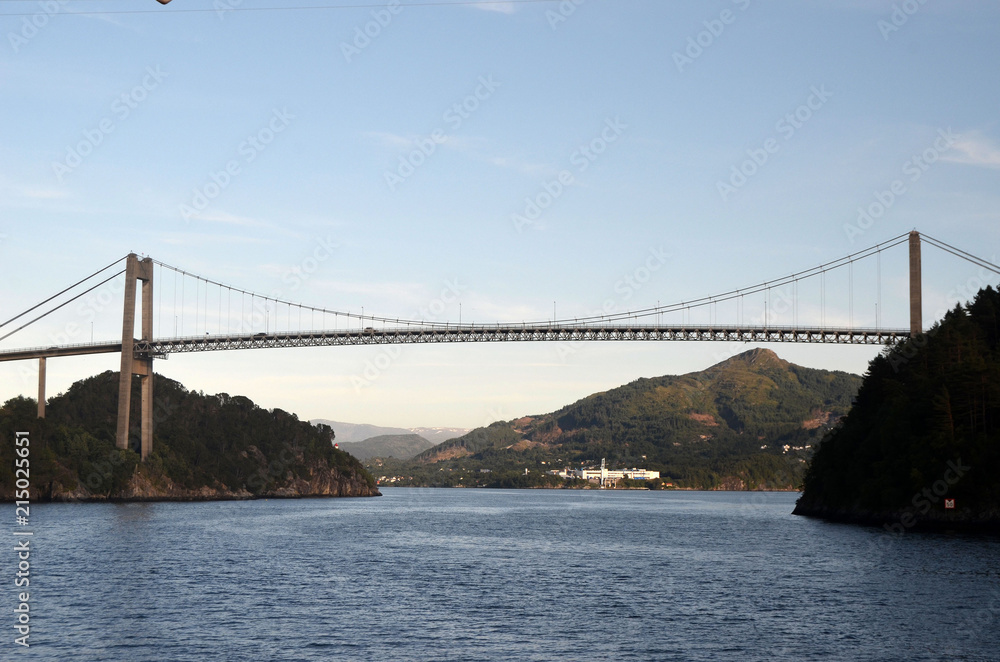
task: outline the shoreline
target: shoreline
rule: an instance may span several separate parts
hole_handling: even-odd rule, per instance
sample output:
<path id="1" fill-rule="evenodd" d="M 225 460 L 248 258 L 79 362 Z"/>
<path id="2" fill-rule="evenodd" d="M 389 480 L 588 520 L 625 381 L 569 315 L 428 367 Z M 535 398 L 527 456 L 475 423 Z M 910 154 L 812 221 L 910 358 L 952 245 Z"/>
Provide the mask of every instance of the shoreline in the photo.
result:
<path id="1" fill-rule="evenodd" d="M 794 515 L 834 523 L 880 528 L 890 535 L 897 537 L 908 531 L 921 532 L 947 532 L 1000 534 L 1000 515 L 990 513 L 977 517 L 962 513 L 947 516 L 937 515 L 933 517 L 915 516 L 912 511 L 887 512 L 879 513 L 859 511 L 834 510 L 822 507 L 803 507 L 797 504 L 791 513 Z"/>
<path id="2" fill-rule="evenodd" d="M 645 487 L 615 488 L 555 486 L 509 487 L 454 485 L 433 486 L 429 485 L 408 485 L 378 484 L 377 488 L 401 488 L 424 489 L 500 489 L 523 490 L 566 490 L 589 491 L 605 491 L 609 492 L 620 491 L 682 492 L 694 491 L 699 492 L 761 493 L 766 492 L 801 493 L 801 489 L 791 488 L 747 489 L 740 490 L 724 489 L 710 489 L 686 487 L 674 487 L 658 489 L 652 489 Z"/>
<path id="3" fill-rule="evenodd" d="M 224 501 L 253 501 L 273 499 L 287 500 L 320 498 L 327 499 L 350 498 L 371 498 L 384 496 L 376 489 L 374 493 L 370 494 L 338 495 L 324 494 L 280 495 L 242 496 L 238 495 L 226 496 L 161 496 L 139 497 L 84 497 L 48 498 L 32 499 L 31 504 L 86 503 L 137 503 L 160 502 L 201 502 Z M 0 503 L 12 504 L 17 501 L 12 498 L 2 497 Z"/>

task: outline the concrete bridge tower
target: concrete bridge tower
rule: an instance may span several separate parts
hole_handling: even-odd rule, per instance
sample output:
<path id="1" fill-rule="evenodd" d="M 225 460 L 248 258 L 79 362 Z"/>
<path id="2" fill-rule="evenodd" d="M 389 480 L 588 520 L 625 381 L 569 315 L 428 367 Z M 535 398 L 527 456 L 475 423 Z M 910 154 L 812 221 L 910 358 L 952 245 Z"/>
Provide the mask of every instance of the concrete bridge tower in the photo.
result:
<path id="1" fill-rule="evenodd" d="M 118 408 L 116 446 L 120 449 L 127 449 L 129 440 L 129 424 L 132 377 L 134 373 L 141 377 L 141 426 L 140 449 L 141 458 L 145 460 L 152 450 L 153 420 L 152 414 L 153 400 L 153 357 L 136 358 L 134 354 L 135 337 L 136 289 L 137 282 L 141 282 L 141 340 L 151 340 L 153 336 L 153 262 L 151 258 L 140 259 L 134 254 L 129 254 L 126 259 L 125 289 Z"/>
<path id="2" fill-rule="evenodd" d="M 912 231 L 909 235 L 909 277 L 910 311 L 910 338 L 916 337 L 922 333 L 922 303 L 921 280 L 921 249 L 920 236 L 917 231 Z"/>

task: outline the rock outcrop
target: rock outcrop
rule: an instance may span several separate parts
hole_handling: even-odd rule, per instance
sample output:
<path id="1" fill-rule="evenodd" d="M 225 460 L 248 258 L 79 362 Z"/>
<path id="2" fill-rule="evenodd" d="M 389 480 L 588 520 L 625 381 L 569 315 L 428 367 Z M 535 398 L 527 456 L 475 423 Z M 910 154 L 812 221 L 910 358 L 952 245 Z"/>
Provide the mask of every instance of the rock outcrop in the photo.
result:
<path id="1" fill-rule="evenodd" d="M 84 486 L 78 484 L 71 488 L 55 480 L 32 492 L 31 499 L 36 502 L 54 501 L 59 502 L 193 501 L 234 500 L 269 498 L 358 497 L 382 496 L 377 487 L 371 486 L 363 476 L 355 473 L 346 473 L 318 462 L 309 467 L 308 478 L 295 477 L 289 470 L 284 478 L 284 484 L 255 494 L 244 488 L 234 490 L 219 484 L 192 489 L 179 486 L 167 476 L 153 475 L 140 465 L 123 488 L 110 494 L 93 493 Z"/>

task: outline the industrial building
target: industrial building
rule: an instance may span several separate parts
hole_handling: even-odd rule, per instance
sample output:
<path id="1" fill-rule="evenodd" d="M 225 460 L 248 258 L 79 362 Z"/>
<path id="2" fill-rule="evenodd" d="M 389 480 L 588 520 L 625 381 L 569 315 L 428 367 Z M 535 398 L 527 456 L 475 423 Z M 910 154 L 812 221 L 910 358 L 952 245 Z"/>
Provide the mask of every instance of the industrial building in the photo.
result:
<path id="1" fill-rule="evenodd" d="M 596 480 L 603 486 L 614 483 L 623 478 L 628 478 L 634 480 L 648 480 L 661 477 L 659 471 L 640 469 L 609 470 L 606 466 L 606 461 L 602 458 L 601 469 L 595 469 L 566 470 L 559 472 L 548 472 L 567 478 L 580 478 L 586 480 Z"/>

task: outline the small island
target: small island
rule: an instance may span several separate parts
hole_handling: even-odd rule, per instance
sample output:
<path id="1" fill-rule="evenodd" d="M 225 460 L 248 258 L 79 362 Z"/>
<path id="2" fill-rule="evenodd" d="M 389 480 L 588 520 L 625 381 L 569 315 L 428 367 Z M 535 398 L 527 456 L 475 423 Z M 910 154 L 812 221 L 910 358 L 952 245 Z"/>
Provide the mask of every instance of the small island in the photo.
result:
<path id="1" fill-rule="evenodd" d="M 28 431 L 31 439 L 31 501 L 173 501 L 317 497 L 380 496 L 373 478 L 354 457 L 333 447 L 334 432 L 329 426 L 314 426 L 281 409 L 264 410 L 245 397 L 189 391 L 179 383 L 158 375 L 154 404 L 155 443 L 152 455 L 142 463 L 134 450 L 114 447 L 118 374 L 109 371 L 75 383 L 68 391 L 48 400 L 47 418 L 38 419 L 36 401 L 18 396 L 0 407 L 0 438 L 12 440 L 16 431 Z M 0 444 L 0 498 L 12 502 L 15 492 L 15 444 Z"/>
<path id="2" fill-rule="evenodd" d="M 1000 293 L 989 286 L 979 292 L 969 305 L 957 306 L 925 334 L 889 348 L 871 362 L 850 413 L 821 441 L 804 478 L 803 492 L 794 510 L 795 514 L 885 527 L 887 531 L 898 534 L 911 529 L 1000 530 Z"/>

